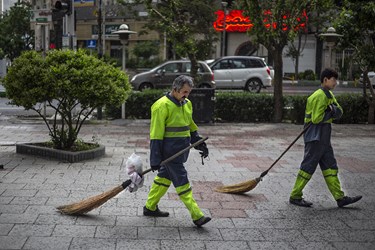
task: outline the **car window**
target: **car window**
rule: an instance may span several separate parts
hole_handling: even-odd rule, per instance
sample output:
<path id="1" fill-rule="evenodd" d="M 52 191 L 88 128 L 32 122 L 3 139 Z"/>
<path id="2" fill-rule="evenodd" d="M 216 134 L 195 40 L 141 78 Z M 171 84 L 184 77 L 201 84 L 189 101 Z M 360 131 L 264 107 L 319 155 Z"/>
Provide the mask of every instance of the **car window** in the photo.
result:
<path id="1" fill-rule="evenodd" d="M 190 73 L 191 71 L 191 63 L 189 62 L 185 63 L 184 62 L 183 72 Z M 202 72 L 206 72 L 205 71 L 202 64 L 198 63 L 198 73 Z"/>
<path id="2" fill-rule="evenodd" d="M 238 69 L 242 68 L 246 68 L 246 60 L 242 59 L 234 59 L 232 62 L 233 68 Z"/>
<path id="3" fill-rule="evenodd" d="M 229 69 L 231 68 L 231 64 L 230 60 L 226 59 L 225 59 L 223 60 L 222 60 L 213 66 L 213 68 L 214 70 L 219 69 Z"/>
<path id="4" fill-rule="evenodd" d="M 248 59 L 247 62 L 248 66 L 246 67 L 255 68 L 261 68 L 265 66 L 264 62 L 260 60 L 254 59 Z"/>
<path id="5" fill-rule="evenodd" d="M 166 65 L 162 68 L 160 69 L 166 73 L 178 73 L 182 72 L 182 64 L 180 63 L 171 63 Z"/>

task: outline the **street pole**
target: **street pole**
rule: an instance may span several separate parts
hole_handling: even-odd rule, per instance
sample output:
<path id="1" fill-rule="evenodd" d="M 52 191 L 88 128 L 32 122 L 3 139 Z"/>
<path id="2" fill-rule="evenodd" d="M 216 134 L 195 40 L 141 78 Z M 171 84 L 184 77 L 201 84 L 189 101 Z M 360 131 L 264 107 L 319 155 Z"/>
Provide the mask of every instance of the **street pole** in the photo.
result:
<path id="1" fill-rule="evenodd" d="M 222 45 L 222 49 L 221 56 L 225 56 L 226 55 L 225 50 L 226 52 L 225 46 L 226 48 L 226 17 L 227 7 L 228 3 L 224 1 L 220 4 L 222 4 L 224 11 L 224 18 L 223 22 L 224 20 L 223 30 Z"/>
<path id="2" fill-rule="evenodd" d="M 135 34 L 137 32 L 131 31 L 130 31 L 128 26 L 126 24 L 122 24 L 117 31 L 112 32 L 112 34 L 118 34 L 119 36 L 120 41 L 122 45 L 122 69 L 126 74 L 126 45 L 129 39 L 129 35 L 131 34 Z M 122 105 L 121 118 L 124 119 L 125 119 L 125 101 Z"/>
<path id="3" fill-rule="evenodd" d="M 98 7 L 98 37 L 97 41 L 98 57 L 100 60 L 102 57 L 102 0 L 99 0 Z M 102 120 L 102 107 L 98 107 L 97 110 L 97 118 L 98 120 Z"/>
<path id="4" fill-rule="evenodd" d="M 126 71 L 126 44 L 127 40 L 122 39 L 121 41 L 122 45 L 122 69 L 125 74 Z M 121 116 L 122 119 L 125 119 L 125 101 L 122 105 L 122 109 Z"/>

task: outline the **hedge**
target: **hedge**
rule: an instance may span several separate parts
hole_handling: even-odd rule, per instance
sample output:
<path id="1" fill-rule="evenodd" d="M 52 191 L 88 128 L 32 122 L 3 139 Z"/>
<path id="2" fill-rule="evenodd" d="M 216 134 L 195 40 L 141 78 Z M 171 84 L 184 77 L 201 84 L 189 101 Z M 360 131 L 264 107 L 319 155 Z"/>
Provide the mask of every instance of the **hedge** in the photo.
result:
<path id="1" fill-rule="evenodd" d="M 217 122 L 241 122 L 245 123 L 256 122 L 271 122 L 274 114 L 274 103 L 273 96 L 269 94 L 256 94 L 244 92 L 225 92 L 217 91 L 215 94 L 215 105 L 214 120 Z M 343 117 L 336 123 L 347 124 L 367 123 L 368 104 L 361 94 L 355 94 L 347 93 L 336 95 L 336 99 L 344 109 Z M 125 115 L 127 119 L 150 119 L 150 107 L 155 101 L 166 93 L 166 90 L 150 90 L 142 92 L 132 92 L 126 103 Z M 283 122 L 288 122 L 302 124 L 304 119 L 305 107 L 308 95 L 284 95 L 283 100 L 284 107 L 283 118 Z M 107 107 L 105 112 L 108 118 L 116 119 L 121 117 L 121 107 Z"/>

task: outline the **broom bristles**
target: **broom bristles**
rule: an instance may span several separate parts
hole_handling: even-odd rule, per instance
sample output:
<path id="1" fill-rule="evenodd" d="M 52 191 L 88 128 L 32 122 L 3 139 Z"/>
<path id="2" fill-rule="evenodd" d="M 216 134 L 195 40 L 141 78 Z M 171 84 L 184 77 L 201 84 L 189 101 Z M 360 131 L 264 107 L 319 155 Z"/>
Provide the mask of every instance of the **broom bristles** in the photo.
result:
<path id="1" fill-rule="evenodd" d="M 258 183 L 260 180 L 260 178 L 256 178 L 256 179 L 251 180 L 232 185 L 218 187 L 215 191 L 223 193 L 240 194 L 245 193 L 255 188 Z"/>
<path id="2" fill-rule="evenodd" d="M 103 193 L 86 199 L 79 202 L 74 203 L 67 205 L 63 205 L 56 208 L 61 212 L 61 213 L 69 215 L 75 215 L 84 214 L 100 206 L 124 190 L 123 186 L 121 185 Z"/>

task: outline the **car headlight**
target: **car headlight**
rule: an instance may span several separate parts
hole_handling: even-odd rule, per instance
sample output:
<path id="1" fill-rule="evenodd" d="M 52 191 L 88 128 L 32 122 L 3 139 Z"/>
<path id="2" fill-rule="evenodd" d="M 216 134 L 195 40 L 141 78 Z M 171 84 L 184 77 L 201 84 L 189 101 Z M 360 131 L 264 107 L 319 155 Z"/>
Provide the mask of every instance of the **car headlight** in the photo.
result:
<path id="1" fill-rule="evenodd" d="M 135 80 L 137 76 L 136 75 L 132 77 L 131 82 L 135 81 Z"/>

